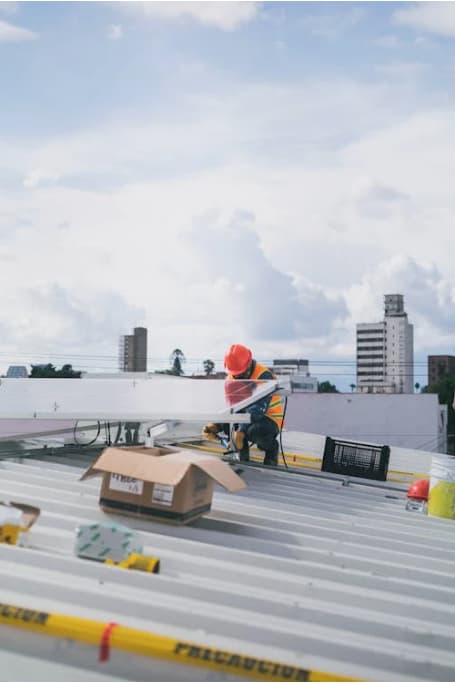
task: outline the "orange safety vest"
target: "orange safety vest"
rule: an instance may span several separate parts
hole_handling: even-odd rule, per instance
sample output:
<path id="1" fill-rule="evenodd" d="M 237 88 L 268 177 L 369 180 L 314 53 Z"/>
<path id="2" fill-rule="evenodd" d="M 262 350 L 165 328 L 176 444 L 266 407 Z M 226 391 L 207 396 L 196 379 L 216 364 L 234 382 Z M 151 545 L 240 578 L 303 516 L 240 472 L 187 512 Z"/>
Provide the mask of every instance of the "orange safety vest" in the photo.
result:
<path id="1" fill-rule="evenodd" d="M 268 408 L 265 415 L 276 423 L 279 429 L 281 430 L 283 426 L 283 409 L 280 396 L 278 395 L 272 395 Z M 264 372 L 271 372 L 267 367 L 256 362 L 252 375 L 244 380 L 261 380 L 261 377 Z M 234 379 L 232 375 L 228 375 L 228 380 Z"/>

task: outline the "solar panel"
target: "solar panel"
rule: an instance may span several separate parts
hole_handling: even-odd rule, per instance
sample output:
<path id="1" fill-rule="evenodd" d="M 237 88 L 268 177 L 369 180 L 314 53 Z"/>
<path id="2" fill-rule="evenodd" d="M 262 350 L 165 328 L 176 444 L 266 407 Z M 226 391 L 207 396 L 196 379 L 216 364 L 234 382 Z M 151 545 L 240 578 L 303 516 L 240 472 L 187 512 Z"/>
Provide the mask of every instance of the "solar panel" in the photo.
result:
<path id="1" fill-rule="evenodd" d="M 248 405 L 273 392 L 277 386 L 277 381 L 240 381 L 208 380 L 156 375 L 149 378 L 128 379 L 38 379 L 1 379 L 0 384 L 0 419 L 106 420 L 135 421 L 145 422 L 159 420 L 181 420 L 226 422 L 231 423 L 236 422 L 235 413 L 243 409 L 242 422 L 249 422 Z"/>
<path id="2" fill-rule="evenodd" d="M 81 433 L 91 433 L 99 428 L 99 421 L 60 420 L 12 419 L 6 419 L 0 418 L 0 444 L 6 442 L 27 440 L 29 437 L 34 438 L 54 436 L 64 439 L 70 435 L 74 436 L 76 430 L 78 434 L 78 442 L 82 443 L 84 437 Z M 89 439 L 93 438 L 92 433 Z"/>

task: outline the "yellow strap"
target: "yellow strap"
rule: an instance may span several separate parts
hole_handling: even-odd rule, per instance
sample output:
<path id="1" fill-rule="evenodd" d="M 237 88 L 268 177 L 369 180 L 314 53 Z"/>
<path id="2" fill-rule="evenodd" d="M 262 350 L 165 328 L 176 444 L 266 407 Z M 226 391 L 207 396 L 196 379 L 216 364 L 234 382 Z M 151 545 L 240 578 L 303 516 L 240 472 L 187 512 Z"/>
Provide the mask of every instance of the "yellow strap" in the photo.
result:
<path id="1" fill-rule="evenodd" d="M 304 669 L 298 666 L 260 658 L 190 642 L 177 640 L 172 638 L 119 625 L 82 618 L 44 612 L 6 604 L 0 604 L 0 623 L 7 626 L 41 633 L 55 638 L 68 639 L 110 649 L 116 649 L 146 657 L 162 659 L 184 665 L 190 665 L 233 674 L 241 677 L 263 681 L 362 681 L 338 675 Z M 106 634 L 109 634 L 109 642 L 106 646 Z"/>
<path id="2" fill-rule="evenodd" d="M 103 562 L 108 565 L 115 565 L 115 566 L 127 569 L 134 569 L 152 573 L 156 573 L 159 572 L 160 560 L 159 558 L 136 553 L 132 553 L 125 559 L 121 561 L 115 561 L 111 559 L 107 559 Z"/>
<path id="3" fill-rule="evenodd" d="M 311 461 L 321 464 L 323 460 L 319 457 L 315 457 L 306 455 L 285 452 L 286 461 L 294 468 L 316 470 L 322 471 L 320 465 L 316 466 L 309 463 Z M 387 481 L 396 483 L 409 484 L 418 479 L 426 479 L 429 477 L 428 473 L 417 473 L 402 471 L 396 471 L 389 468 L 387 476 Z M 205 451 L 212 453 L 224 453 L 221 449 L 195 444 L 185 442 L 177 443 L 188 448 Z M 254 450 L 250 458 L 253 460 L 260 460 L 260 456 L 256 457 Z M 279 462 L 281 462 L 281 456 L 279 453 Z"/>

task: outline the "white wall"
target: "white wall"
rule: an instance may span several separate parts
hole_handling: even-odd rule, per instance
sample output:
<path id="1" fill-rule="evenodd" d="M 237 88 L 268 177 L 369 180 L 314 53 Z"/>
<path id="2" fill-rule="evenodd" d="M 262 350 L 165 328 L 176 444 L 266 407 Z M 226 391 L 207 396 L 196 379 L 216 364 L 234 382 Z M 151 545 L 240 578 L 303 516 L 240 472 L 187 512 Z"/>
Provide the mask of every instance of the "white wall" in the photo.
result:
<path id="1" fill-rule="evenodd" d="M 394 476 L 405 482 L 409 475 L 418 473 L 424 476 L 428 476 L 430 472 L 432 461 L 432 452 L 421 450 L 408 449 L 396 446 L 390 446 L 389 474 L 395 471 Z M 326 436 L 317 434 L 285 430 L 283 434 L 283 445 L 286 452 L 293 453 L 300 453 L 322 461 L 326 442 Z M 416 477 L 411 477 L 410 481 L 416 480 Z"/>
<path id="2" fill-rule="evenodd" d="M 285 425 L 287 430 L 314 433 L 352 440 L 444 453 L 446 452 L 446 436 L 447 408 L 439 406 L 437 394 L 414 394 L 314 393 L 294 393 L 288 397 Z"/>

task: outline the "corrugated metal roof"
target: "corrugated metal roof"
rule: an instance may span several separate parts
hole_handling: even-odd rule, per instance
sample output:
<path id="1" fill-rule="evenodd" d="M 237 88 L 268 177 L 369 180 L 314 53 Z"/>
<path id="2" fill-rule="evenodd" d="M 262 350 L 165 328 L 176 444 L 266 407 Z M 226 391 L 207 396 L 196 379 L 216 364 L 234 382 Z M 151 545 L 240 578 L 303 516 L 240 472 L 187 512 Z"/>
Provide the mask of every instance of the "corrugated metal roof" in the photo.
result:
<path id="1" fill-rule="evenodd" d="M 207 645 L 344 676 L 378 680 L 453 680 L 455 676 L 455 551 L 453 547 L 454 522 L 405 511 L 405 490 L 396 485 L 348 483 L 329 477 L 273 471 L 247 466 L 242 475 L 249 485 L 244 492 L 232 494 L 216 489 L 211 513 L 188 527 L 177 527 L 116 516 L 108 517 L 141 531 L 146 553 L 161 558 L 161 574 L 153 575 L 110 567 L 76 558 L 72 551 L 77 524 L 108 519 L 98 508 L 99 481 L 78 482 L 88 455 L 73 452 L 60 463 L 4 460 L 0 464 L 0 497 L 41 506 L 42 514 L 29 535 L 26 548 L 0 545 L 1 602 L 121 624 Z M 76 664 L 90 668 L 89 680 L 108 672 L 126 679 L 215 679 L 219 674 L 202 670 L 185 671 L 173 663 L 148 665 L 135 670 L 125 657 L 99 664 L 81 659 Z M 46 650 L 37 636 L 32 647 L 20 634 L 0 626 L 3 648 L 45 658 L 74 664 L 67 649 Z"/>

